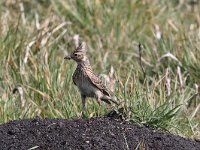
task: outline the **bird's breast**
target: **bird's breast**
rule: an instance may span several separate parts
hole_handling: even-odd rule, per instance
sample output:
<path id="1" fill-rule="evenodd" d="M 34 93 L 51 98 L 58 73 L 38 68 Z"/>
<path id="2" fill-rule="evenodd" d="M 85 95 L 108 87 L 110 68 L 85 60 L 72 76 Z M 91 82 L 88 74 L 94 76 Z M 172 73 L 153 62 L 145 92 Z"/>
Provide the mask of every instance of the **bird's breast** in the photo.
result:
<path id="1" fill-rule="evenodd" d="M 86 95 L 88 97 L 95 97 L 95 93 L 96 93 L 98 89 L 92 85 L 88 78 L 86 72 L 85 74 L 84 70 L 78 69 L 77 71 L 77 68 L 73 75 L 73 80 L 76 85 L 78 88 L 81 94 Z"/>

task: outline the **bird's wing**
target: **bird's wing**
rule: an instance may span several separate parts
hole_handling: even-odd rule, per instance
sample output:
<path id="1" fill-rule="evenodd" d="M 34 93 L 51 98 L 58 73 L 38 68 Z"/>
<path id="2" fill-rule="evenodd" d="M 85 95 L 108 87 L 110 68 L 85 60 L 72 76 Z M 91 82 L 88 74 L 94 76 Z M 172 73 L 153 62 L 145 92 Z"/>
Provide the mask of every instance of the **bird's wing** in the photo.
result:
<path id="1" fill-rule="evenodd" d="M 88 69 L 87 68 L 86 73 L 90 82 L 97 88 L 105 95 L 110 96 L 110 95 L 107 88 L 106 87 L 97 75 L 94 74 L 92 70 Z"/>

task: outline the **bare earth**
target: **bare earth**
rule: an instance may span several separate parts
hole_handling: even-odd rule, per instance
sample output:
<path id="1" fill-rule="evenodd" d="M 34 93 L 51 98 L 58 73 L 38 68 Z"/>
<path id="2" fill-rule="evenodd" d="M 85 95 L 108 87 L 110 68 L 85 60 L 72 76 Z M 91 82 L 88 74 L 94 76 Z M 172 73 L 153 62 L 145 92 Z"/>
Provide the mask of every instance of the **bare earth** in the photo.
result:
<path id="1" fill-rule="evenodd" d="M 165 132 L 161 131 L 157 131 L 151 128 L 146 127 L 142 125 L 137 124 L 128 122 L 117 121 L 113 119 L 105 117 L 98 117 L 100 118 L 82 119 L 72 119 L 68 120 L 64 119 L 40 119 L 40 118 L 12 121 L 8 123 L 0 125 L 0 150 L 26 150 L 31 148 L 38 150 L 56 150 L 69 149 L 92 150 L 96 149 L 111 150 L 113 149 L 118 150 L 126 150 L 141 149 L 141 148 L 149 150 L 200 150 L 200 142 L 187 139 Z"/>

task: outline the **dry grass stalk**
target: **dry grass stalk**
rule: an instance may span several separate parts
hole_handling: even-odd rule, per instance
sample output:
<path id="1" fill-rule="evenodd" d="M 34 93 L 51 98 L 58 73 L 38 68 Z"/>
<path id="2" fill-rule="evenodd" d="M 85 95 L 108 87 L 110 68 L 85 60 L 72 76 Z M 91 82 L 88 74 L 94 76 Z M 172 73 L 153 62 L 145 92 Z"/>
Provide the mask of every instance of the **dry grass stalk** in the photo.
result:
<path id="1" fill-rule="evenodd" d="M 19 5 L 21 14 L 22 20 L 23 25 L 26 25 L 26 20 L 24 10 L 24 6 L 22 2 L 20 2 Z"/>
<path id="2" fill-rule="evenodd" d="M 142 63 L 142 52 L 143 46 L 140 42 L 138 45 L 139 55 L 139 63 L 143 73 L 144 79 L 146 76 L 146 75 L 143 64 Z"/>
<path id="3" fill-rule="evenodd" d="M 24 96 L 24 92 L 22 86 L 18 85 L 13 89 L 13 93 L 14 95 L 17 91 L 19 93 L 21 104 L 22 109 L 25 105 L 25 101 L 26 103 Z"/>
<path id="4" fill-rule="evenodd" d="M 172 60 L 176 60 L 174 61 L 178 62 L 179 65 L 182 66 L 182 64 L 172 53 L 168 52 L 167 53 L 161 56 L 157 61 L 156 67 L 157 65 L 158 67 L 163 59 L 168 57 L 172 59 Z"/>
<path id="5" fill-rule="evenodd" d="M 171 80 L 169 76 L 169 68 L 166 69 L 165 78 L 165 82 L 166 94 L 168 98 L 171 94 Z"/>
<path id="6" fill-rule="evenodd" d="M 73 36 L 74 44 L 75 44 L 75 48 L 77 48 L 79 45 L 80 38 L 78 34 L 77 34 Z"/>
<path id="7" fill-rule="evenodd" d="M 161 33 L 159 25 L 155 24 L 154 27 L 155 33 L 154 31 L 154 36 L 159 40 L 160 40 L 162 36 L 162 31 Z"/>
<path id="8" fill-rule="evenodd" d="M 109 90 L 110 89 L 111 92 L 114 92 L 115 90 L 115 86 L 116 80 L 114 76 L 115 72 L 113 66 L 111 66 L 110 71 L 108 75 L 104 74 L 100 75 L 104 78 L 105 82 L 105 86 L 106 84 Z"/>
<path id="9" fill-rule="evenodd" d="M 179 82 L 179 86 L 180 88 L 179 87 L 181 94 L 183 92 L 184 84 L 181 71 L 180 67 L 178 65 L 177 70 L 178 78 Z"/>

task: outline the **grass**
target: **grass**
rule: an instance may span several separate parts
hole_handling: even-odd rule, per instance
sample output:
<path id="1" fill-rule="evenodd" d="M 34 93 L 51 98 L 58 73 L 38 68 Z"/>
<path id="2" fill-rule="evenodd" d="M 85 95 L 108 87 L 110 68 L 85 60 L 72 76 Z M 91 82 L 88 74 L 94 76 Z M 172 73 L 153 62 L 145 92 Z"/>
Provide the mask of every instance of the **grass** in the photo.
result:
<path id="1" fill-rule="evenodd" d="M 128 120 L 143 123 L 153 127 L 165 129 L 180 135 L 197 139 L 200 135 L 199 92 L 198 86 L 200 82 L 200 51 L 199 34 L 200 18 L 198 9 L 199 4 L 192 5 L 189 1 L 183 3 L 157 0 L 152 1 L 146 0 L 103 1 L 97 0 L 92 1 L 70 0 L 66 1 L 62 0 L 50 0 L 47 2 L 43 0 L 31 1 L 23 0 L 22 2 L 2 1 L 0 7 L 0 68 L 0 122 L 3 123 L 13 119 L 26 118 L 31 118 L 36 116 L 52 118 L 65 118 L 80 117 L 81 113 L 81 103 L 77 88 L 73 85 L 71 77 L 75 67 L 75 63 L 64 61 L 64 56 L 73 51 L 73 36 L 78 33 L 81 39 L 87 42 L 88 50 L 88 55 L 95 72 L 103 76 L 108 74 L 112 65 L 114 69 L 116 82 L 115 87 L 115 95 L 124 101 L 123 105 L 125 114 Z M 108 111 L 104 104 L 99 108 L 97 102 L 91 99 L 87 101 L 87 117 L 91 117 L 103 115 Z M 138 45 L 140 42 L 143 48 L 139 50 Z"/>

